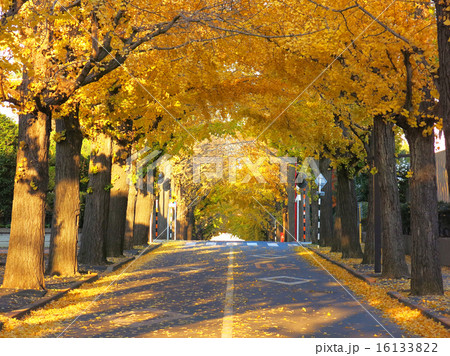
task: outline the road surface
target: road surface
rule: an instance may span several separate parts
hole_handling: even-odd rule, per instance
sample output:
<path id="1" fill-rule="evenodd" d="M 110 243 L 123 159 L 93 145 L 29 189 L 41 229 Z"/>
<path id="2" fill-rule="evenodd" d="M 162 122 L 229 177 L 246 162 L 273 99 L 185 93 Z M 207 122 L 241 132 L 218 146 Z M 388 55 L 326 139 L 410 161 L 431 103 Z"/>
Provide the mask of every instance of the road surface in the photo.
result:
<path id="1" fill-rule="evenodd" d="M 80 316 L 75 320 L 69 320 L 64 323 L 65 330 L 60 337 L 234 337 L 381 337 L 402 336 L 402 331 L 395 325 L 384 319 L 372 309 L 359 302 L 326 272 L 310 265 L 295 253 L 294 244 L 259 242 L 230 243 L 224 242 L 179 242 L 174 249 L 155 258 L 143 257 L 138 268 L 130 268 L 126 274 Z"/>

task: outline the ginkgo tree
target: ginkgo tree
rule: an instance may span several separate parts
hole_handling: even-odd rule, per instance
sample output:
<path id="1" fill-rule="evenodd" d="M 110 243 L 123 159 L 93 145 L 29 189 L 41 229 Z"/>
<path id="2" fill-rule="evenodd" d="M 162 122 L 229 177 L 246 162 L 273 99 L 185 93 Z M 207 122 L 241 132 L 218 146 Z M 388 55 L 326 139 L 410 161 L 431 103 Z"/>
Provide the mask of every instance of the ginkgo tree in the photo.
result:
<path id="1" fill-rule="evenodd" d="M 68 4 L 24 1 L 2 2 L 2 8 L 6 8 L 2 23 L 3 31 L 9 36 L 8 49 L 13 55 L 12 64 L 5 63 L 3 70 L 12 78 L 7 82 L 2 76 L 3 99 L 19 107 L 21 111 L 19 117 L 19 132 L 18 169 L 21 173 L 16 175 L 10 245 L 3 287 L 43 288 L 43 215 L 48 176 L 48 145 L 51 115 L 53 110 L 68 100 L 77 89 L 98 80 L 122 65 L 131 52 L 147 41 L 165 33 L 173 27 L 181 16 L 167 14 L 168 21 L 157 21 L 154 27 L 149 28 L 136 26 L 125 18 L 127 14 L 138 23 L 143 11 L 131 6 L 125 12 L 124 3 L 113 7 L 101 2 L 76 2 Z M 25 234 L 29 240 L 28 246 L 23 246 L 22 240 Z M 22 24 L 19 31 L 14 30 L 19 23 Z M 18 77 L 23 66 L 22 80 Z M 117 35 L 121 30 L 123 35 Z"/>
<path id="2" fill-rule="evenodd" d="M 447 177 L 450 177 L 450 93 L 450 86 L 449 88 L 450 76 L 449 70 L 450 66 L 450 2 L 446 0 L 434 0 L 437 29 L 436 33 L 437 41 L 439 64 L 437 71 L 437 88 L 439 92 L 439 115 L 443 121 L 442 127 L 445 135 L 446 151 L 446 157 Z M 450 192 L 450 179 L 448 179 L 448 186 Z M 432 8 L 430 12 L 434 12 Z"/>
<path id="3" fill-rule="evenodd" d="M 172 49 L 198 41 L 206 41 L 229 34 L 249 34 L 266 32 L 266 36 L 280 36 L 276 33 L 267 33 L 268 26 L 254 30 L 247 23 L 265 4 L 214 2 L 189 2 L 169 1 L 162 4 L 154 4 L 140 1 L 113 3 L 99 1 L 50 2 L 13 1 L 2 1 L 2 30 L 5 35 L 1 45 L 13 55 L 10 61 L 2 61 L 2 99 L 20 108 L 20 120 L 18 161 L 12 223 L 10 248 L 3 286 L 7 287 L 44 288 L 42 268 L 43 262 L 43 215 L 47 176 L 48 144 L 51 115 L 79 89 L 99 80 L 123 65 L 128 58 L 138 50 L 148 51 Z M 31 243 L 25 249 L 20 242 L 25 234 Z M 26 259 L 28 268 L 19 268 Z M 29 229 L 23 220 L 27 216 Z M 265 19 L 270 20 L 270 16 L 265 13 Z"/>
<path id="4" fill-rule="evenodd" d="M 194 147 L 193 154 L 186 156 L 182 159 L 174 157 L 172 174 L 175 185 L 181 187 L 180 194 L 176 194 L 177 206 L 181 208 L 179 220 L 186 219 L 182 216 L 185 209 L 194 211 L 195 222 L 194 231 L 197 238 L 208 239 L 219 231 L 228 232 L 247 240 L 266 240 L 274 238 L 272 228 L 276 224 L 283 220 L 282 211 L 279 207 L 285 205 L 286 195 L 286 185 L 282 179 L 286 179 L 287 161 L 283 164 L 283 157 L 276 157 L 274 151 L 260 144 L 256 144 L 250 140 L 244 140 L 239 134 L 235 137 L 226 135 L 221 137 L 217 136 L 210 142 L 203 142 Z M 180 236 L 184 236 L 182 222 Z M 189 218 L 187 224 L 192 224 Z"/>
<path id="5" fill-rule="evenodd" d="M 435 27 L 433 20 L 433 9 L 429 4 L 380 2 L 368 4 L 362 4 L 356 1 L 352 4 L 323 1 L 308 1 L 323 9 L 325 17 L 345 19 L 345 25 L 335 32 L 348 46 L 345 53 L 339 53 L 336 62 L 324 75 L 333 82 L 341 84 L 329 88 L 327 95 L 335 89 L 333 97 L 342 102 L 355 103 L 362 107 L 362 115 L 393 122 L 402 127 L 410 145 L 413 176 L 411 177 L 412 234 L 413 243 L 411 288 L 414 294 L 443 293 L 442 281 L 436 247 L 437 235 L 437 200 L 436 195 L 433 141 L 433 127 L 441 125 L 436 117 L 435 107 L 437 95 L 434 80 L 436 65 Z"/>
<path id="6" fill-rule="evenodd" d="M 350 116 L 352 121 L 358 125 L 370 118 L 377 118 L 378 122 L 394 122 L 404 130 L 411 148 L 413 175 L 411 179 L 413 228 L 412 279 L 412 289 L 415 294 L 442 293 L 442 281 L 436 248 L 437 232 L 437 205 L 434 178 L 433 127 L 442 125 L 436 117 L 435 105 L 437 96 L 434 79 L 437 66 L 436 57 L 434 10 L 430 4 L 383 2 L 372 3 L 324 1 L 305 1 L 314 6 L 314 15 L 331 25 L 325 31 L 316 35 L 310 44 L 297 38 L 289 40 L 273 40 L 277 53 L 271 66 L 261 60 L 255 62 L 256 71 L 266 74 L 263 68 L 272 68 L 280 85 L 279 96 L 264 102 L 265 95 L 261 94 L 259 114 L 252 117 L 258 118 L 261 134 L 278 136 L 280 132 L 296 132 L 294 120 L 290 120 L 289 111 L 294 110 L 296 101 L 301 106 L 302 101 L 315 91 L 331 103 L 329 115 Z M 399 230 L 392 229 L 390 238 L 400 240 Z M 297 95 L 288 92 L 286 83 L 295 83 L 298 87 L 290 86 Z M 297 121 L 308 125 L 311 121 L 311 115 Z M 284 71 L 289 73 L 291 81 L 280 79 Z M 273 104 L 277 102 L 285 102 L 278 108 Z M 285 59 L 289 56 L 293 57 L 292 62 Z M 425 196 L 428 204 L 422 204 Z M 397 220 L 400 214 L 393 214 Z M 395 179 L 388 184 L 395 184 Z M 302 130 L 309 130 L 303 126 Z"/>
<path id="7" fill-rule="evenodd" d="M 254 142 L 259 141 L 284 153 L 299 149 L 303 156 L 330 157 L 336 167 L 346 167 L 351 174 L 350 160 L 364 161 L 363 142 L 349 145 L 349 135 L 342 134 L 354 127 L 373 128 L 373 119 L 402 126 L 410 143 L 412 159 L 413 249 L 412 290 L 418 294 L 442 292 L 442 281 L 436 256 L 437 213 L 432 174 L 426 162 L 432 162 L 432 129 L 441 123 L 436 119 L 433 102 L 437 96 L 433 81 L 436 68 L 436 58 L 434 10 L 429 4 L 385 1 L 374 2 L 311 0 L 213 2 L 209 1 L 166 1 L 160 4 L 137 1 L 110 3 L 100 0 L 49 3 L 13 0 L 2 2 L 2 47 L 12 58 L 1 61 L 2 100 L 20 107 L 18 157 L 11 237 L 4 287 L 43 288 L 43 208 L 48 177 L 48 144 L 51 117 L 60 117 L 59 123 L 68 122 L 56 137 L 63 143 L 79 137 L 78 110 L 91 119 L 94 128 L 116 134 L 126 120 L 131 119 L 134 127 L 143 128 L 140 144 L 157 142 L 172 145 L 174 153 L 212 136 L 211 131 L 226 133 L 239 131 Z M 29 245 L 21 245 L 24 234 L 29 235 Z M 252 210 L 257 222 L 261 225 L 260 214 Z M 245 200 L 234 202 L 242 207 L 250 201 Z M 114 87 L 119 89 L 112 97 L 109 90 Z M 428 203 L 418 202 L 425 194 Z M 244 191 L 244 187 L 227 187 L 233 189 Z M 108 103 L 113 109 L 103 110 Z M 26 261 L 25 268 L 18 268 Z"/>
<path id="8" fill-rule="evenodd" d="M 435 31 L 432 8 L 427 4 L 412 4 L 386 10 L 383 21 L 373 19 L 371 14 L 384 9 L 380 7 L 369 11 L 361 6 L 356 7 L 355 11 L 363 12 L 366 16 L 366 21 L 376 22 L 376 28 L 385 30 L 381 34 L 365 39 L 353 54 L 357 68 L 361 68 L 366 58 L 370 58 L 370 70 L 360 71 L 364 74 L 359 81 L 364 84 L 357 95 L 371 111 L 373 117 L 382 116 L 385 121 L 392 121 L 402 128 L 409 143 L 411 154 L 411 168 L 414 173 L 410 180 L 412 235 L 413 247 L 411 257 L 411 289 L 414 294 L 425 294 L 442 293 L 443 289 L 436 244 L 438 236 L 437 211 L 437 192 L 435 180 L 434 141 L 433 128 L 440 123 L 436 116 L 435 106 L 437 95 L 434 80 L 434 75 L 436 68 L 436 49 L 433 35 Z M 365 53 L 379 53 L 377 58 L 366 55 Z M 379 50 L 380 42 L 385 45 Z M 414 27 L 408 22 L 415 22 Z"/>

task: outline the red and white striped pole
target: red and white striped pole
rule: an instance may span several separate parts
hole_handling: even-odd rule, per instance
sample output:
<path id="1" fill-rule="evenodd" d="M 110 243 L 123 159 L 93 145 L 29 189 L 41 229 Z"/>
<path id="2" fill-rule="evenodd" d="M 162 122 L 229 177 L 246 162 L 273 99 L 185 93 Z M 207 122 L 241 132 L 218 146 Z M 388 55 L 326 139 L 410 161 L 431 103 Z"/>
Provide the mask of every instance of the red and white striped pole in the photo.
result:
<path id="1" fill-rule="evenodd" d="M 306 188 L 304 188 L 303 191 L 303 242 L 307 241 L 306 240 Z"/>

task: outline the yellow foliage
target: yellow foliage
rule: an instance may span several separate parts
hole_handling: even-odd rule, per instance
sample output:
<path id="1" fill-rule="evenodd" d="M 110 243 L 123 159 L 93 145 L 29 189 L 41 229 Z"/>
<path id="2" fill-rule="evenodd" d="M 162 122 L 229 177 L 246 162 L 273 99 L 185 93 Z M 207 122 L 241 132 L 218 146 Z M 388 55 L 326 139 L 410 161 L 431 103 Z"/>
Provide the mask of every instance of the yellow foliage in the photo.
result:
<path id="1" fill-rule="evenodd" d="M 59 335 L 76 318 L 84 313 L 88 312 L 96 305 L 98 296 L 103 296 L 102 302 L 109 303 L 113 302 L 112 297 L 108 297 L 107 292 L 111 289 L 120 289 L 120 281 L 129 277 L 132 271 L 138 271 L 141 266 L 160 255 L 162 255 L 180 247 L 175 243 L 168 243 L 161 247 L 156 251 L 141 258 L 132 264 L 132 268 L 125 266 L 118 270 L 90 284 L 84 285 L 78 289 L 74 289 L 62 298 L 48 304 L 42 309 L 32 311 L 30 315 L 21 320 L 14 319 L 0 316 L 0 321 L 4 322 L 3 329 L 0 333 L 0 337 L 4 338 L 19 337 L 54 337 Z"/>
<path id="2" fill-rule="evenodd" d="M 54 132 L 53 137 L 54 141 L 58 143 L 62 141 L 66 140 L 66 130 L 65 130 L 58 132 Z"/>
<path id="3" fill-rule="evenodd" d="M 388 295 L 389 287 L 383 287 L 383 285 L 370 285 L 363 281 L 355 277 L 348 272 L 341 268 L 303 248 L 298 248 L 298 254 L 304 258 L 313 265 L 325 269 L 357 295 L 364 298 L 370 305 L 382 311 L 384 316 L 393 320 L 404 329 L 409 331 L 416 335 L 430 338 L 443 337 L 447 338 L 450 337 L 450 333 L 443 325 L 432 320 L 425 316 L 419 311 L 408 307 Z"/>

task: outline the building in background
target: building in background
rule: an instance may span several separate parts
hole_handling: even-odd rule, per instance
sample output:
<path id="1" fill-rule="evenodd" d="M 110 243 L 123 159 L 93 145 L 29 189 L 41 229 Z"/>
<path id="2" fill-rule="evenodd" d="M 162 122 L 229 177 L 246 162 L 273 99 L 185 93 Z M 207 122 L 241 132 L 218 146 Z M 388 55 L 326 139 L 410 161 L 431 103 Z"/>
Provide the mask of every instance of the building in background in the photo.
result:
<path id="1" fill-rule="evenodd" d="M 442 201 L 450 204 L 450 193 L 448 187 L 448 176 L 446 168 L 446 149 L 445 145 L 444 136 L 442 132 L 436 134 L 435 145 L 436 169 L 437 183 L 438 197 L 438 201 Z"/>

